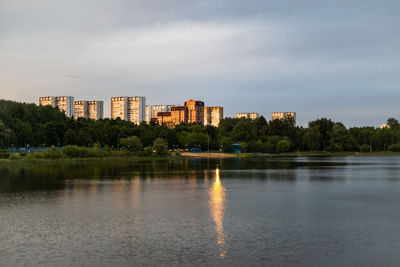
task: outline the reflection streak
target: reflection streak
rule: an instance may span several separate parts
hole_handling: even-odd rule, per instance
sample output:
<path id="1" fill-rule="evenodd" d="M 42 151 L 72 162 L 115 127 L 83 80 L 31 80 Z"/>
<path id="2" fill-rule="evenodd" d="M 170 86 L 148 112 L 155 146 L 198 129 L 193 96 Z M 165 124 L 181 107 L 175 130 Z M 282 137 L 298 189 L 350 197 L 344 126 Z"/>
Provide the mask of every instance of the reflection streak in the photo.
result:
<path id="1" fill-rule="evenodd" d="M 215 178 L 212 187 L 210 188 L 209 195 L 210 197 L 209 202 L 210 208 L 210 212 L 215 224 L 215 230 L 218 236 L 217 239 L 217 244 L 219 251 L 219 256 L 224 259 L 226 255 L 225 244 L 225 240 L 226 236 L 223 231 L 223 224 L 225 205 L 225 198 L 226 194 L 225 189 L 220 180 L 220 175 L 218 167 L 215 172 Z"/>

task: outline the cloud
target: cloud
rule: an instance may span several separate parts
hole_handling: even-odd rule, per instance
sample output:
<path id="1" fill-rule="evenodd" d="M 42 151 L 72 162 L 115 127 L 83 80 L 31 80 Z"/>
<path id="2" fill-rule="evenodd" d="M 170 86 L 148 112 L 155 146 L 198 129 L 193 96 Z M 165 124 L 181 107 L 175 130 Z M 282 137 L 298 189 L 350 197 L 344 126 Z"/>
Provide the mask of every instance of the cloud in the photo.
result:
<path id="1" fill-rule="evenodd" d="M 228 116 L 241 111 L 257 111 L 269 117 L 269 112 L 281 110 L 299 111 L 298 118 L 303 124 L 324 114 L 329 117 L 337 117 L 349 124 L 377 124 L 400 110 L 397 103 L 399 98 L 400 37 L 394 30 L 399 23 L 399 4 L 395 1 L 383 1 L 377 6 L 375 1 L 335 1 L 328 3 L 317 1 L 177 1 L 129 1 L 125 0 L 107 1 L 51 1 L 47 0 L 29 1 L 0 1 L 0 85 L 2 97 L 25 101 L 37 101 L 37 96 L 51 94 L 74 95 L 78 98 L 103 98 L 107 100 L 114 95 L 146 95 L 148 103 L 168 103 L 178 104 L 190 97 L 204 99 L 208 105 L 223 105 Z M 345 115 L 340 111 L 354 108 L 358 111 Z"/>

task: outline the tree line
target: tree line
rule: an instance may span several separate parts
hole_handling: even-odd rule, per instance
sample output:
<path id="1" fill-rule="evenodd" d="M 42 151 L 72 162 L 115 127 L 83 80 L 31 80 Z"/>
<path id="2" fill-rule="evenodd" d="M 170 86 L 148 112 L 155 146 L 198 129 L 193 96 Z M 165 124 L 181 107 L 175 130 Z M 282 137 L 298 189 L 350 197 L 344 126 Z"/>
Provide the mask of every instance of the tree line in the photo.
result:
<path id="1" fill-rule="evenodd" d="M 326 118 L 322 118 L 309 122 L 308 127 L 296 126 L 292 120 L 278 120 L 268 121 L 262 116 L 256 120 L 228 118 L 223 119 L 218 127 L 189 124 L 181 124 L 172 129 L 162 125 L 143 123 L 139 125 L 118 119 L 114 120 L 110 119 L 92 120 L 80 118 L 76 120 L 67 117 L 57 109 L 50 106 L 41 106 L 4 100 L 0 100 L 0 147 L 49 146 L 65 146 L 69 145 L 84 146 L 98 146 L 116 149 L 129 146 L 129 137 L 137 136 L 136 144 L 140 144 L 142 148 L 152 147 L 156 139 L 165 140 L 169 149 L 201 148 L 203 150 L 222 150 L 230 153 L 233 144 L 237 143 L 241 144 L 242 152 L 267 152 L 271 153 L 293 151 L 359 151 L 363 152 L 378 151 L 400 151 L 400 123 L 393 117 L 387 120 L 388 128 L 362 127 L 355 127 L 347 128 L 341 123 Z"/>

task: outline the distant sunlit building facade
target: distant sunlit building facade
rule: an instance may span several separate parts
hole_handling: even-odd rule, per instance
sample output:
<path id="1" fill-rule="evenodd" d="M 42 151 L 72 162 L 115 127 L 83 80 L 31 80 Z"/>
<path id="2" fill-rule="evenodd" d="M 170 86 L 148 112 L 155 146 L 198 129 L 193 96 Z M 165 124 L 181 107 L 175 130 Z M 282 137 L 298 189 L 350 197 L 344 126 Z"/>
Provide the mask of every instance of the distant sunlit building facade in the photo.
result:
<path id="1" fill-rule="evenodd" d="M 188 118 L 188 123 L 191 123 L 204 124 L 204 102 L 199 100 L 197 101 L 191 99 L 187 101 L 186 101 L 184 105 L 186 108 L 187 106 Z"/>
<path id="2" fill-rule="evenodd" d="M 119 97 L 111 97 L 111 119 L 115 119 L 119 118 L 123 120 L 130 121 L 134 123 L 139 124 L 144 121 L 145 121 L 146 117 L 146 112 L 145 97 L 140 96 L 130 97 L 124 96 Z"/>
<path id="3" fill-rule="evenodd" d="M 166 112 L 171 110 L 167 110 L 167 106 L 165 105 L 146 105 L 146 122 L 149 123 L 152 119 L 157 118 L 158 111 L 159 112 Z"/>
<path id="4" fill-rule="evenodd" d="M 111 100 L 111 119 L 115 119 L 119 118 L 122 120 L 128 120 L 128 110 L 127 97 L 112 97 Z"/>
<path id="5" fill-rule="evenodd" d="M 142 122 L 146 121 L 145 120 L 145 108 L 146 106 L 145 101 L 145 97 L 139 96 L 135 96 L 137 97 L 128 97 L 128 105 L 129 121 L 130 121 L 138 125 Z"/>
<path id="6" fill-rule="evenodd" d="M 218 127 L 220 122 L 223 118 L 223 107 L 204 107 L 204 124 L 205 126 L 209 125 L 213 126 Z"/>
<path id="7" fill-rule="evenodd" d="M 382 129 L 390 129 L 390 125 L 386 124 L 380 124 L 379 128 Z"/>
<path id="8" fill-rule="evenodd" d="M 57 108 L 61 111 L 65 113 L 66 116 L 70 118 L 74 116 L 74 97 L 70 96 L 47 96 L 45 97 L 39 97 L 39 105 L 43 106 L 48 105 Z"/>
<path id="9" fill-rule="evenodd" d="M 189 123 L 188 122 L 188 107 L 184 106 L 173 106 L 175 107 L 171 107 L 171 119 L 173 126 L 175 126 L 182 123 L 185 124 Z"/>
<path id="10" fill-rule="evenodd" d="M 157 122 L 162 125 L 166 125 L 171 128 L 175 126 L 174 125 L 172 121 L 172 118 L 171 111 L 167 111 L 169 112 L 158 112 L 157 115 Z"/>
<path id="11" fill-rule="evenodd" d="M 88 118 L 93 120 L 97 120 L 105 118 L 104 117 L 104 101 L 100 101 L 96 100 L 97 101 L 88 101 Z"/>
<path id="12" fill-rule="evenodd" d="M 272 120 L 281 119 L 292 119 L 296 124 L 296 112 L 272 112 Z"/>
<path id="13" fill-rule="evenodd" d="M 88 101 L 75 101 L 74 104 L 74 119 L 83 118 L 89 118 L 89 114 Z"/>
<path id="14" fill-rule="evenodd" d="M 252 112 L 254 113 L 236 113 L 236 118 L 239 119 L 243 118 L 246 119 L 250 119 L 254 120 L 258 118 L 259 118 L 259 113 L 258 113 Z"/>

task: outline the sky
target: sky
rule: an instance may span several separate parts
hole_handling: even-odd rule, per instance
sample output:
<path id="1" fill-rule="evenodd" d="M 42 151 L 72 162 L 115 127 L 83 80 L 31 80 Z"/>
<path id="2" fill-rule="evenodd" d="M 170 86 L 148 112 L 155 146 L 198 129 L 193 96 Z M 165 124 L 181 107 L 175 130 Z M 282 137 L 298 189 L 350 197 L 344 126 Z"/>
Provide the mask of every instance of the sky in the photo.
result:
<path id="1" fill-rule="evenodd" d="M 269 119 L 274 111 L 296 111 L 298 124 L 306 126 L 309 121 L 324 117 L 343 122 L 347 126 L 377 126 L 391 117 L 400 118 L 400 0 L 337 0 L 333 1 L 313 0 L 142 0 L 0 0 L 0 98 L 26 102 L 38 103 L 38 96 L 57 95 L 72 95 L 77 100 L 105 100 L 105 117 L 110 115 L 110 96 L 145 96 L 147 104 L 182 104 L 190 98 L 203 100 L 206 106 L 223 106 L 225 116 L 235 116 L 235 112 L 257 112 Z"/>

